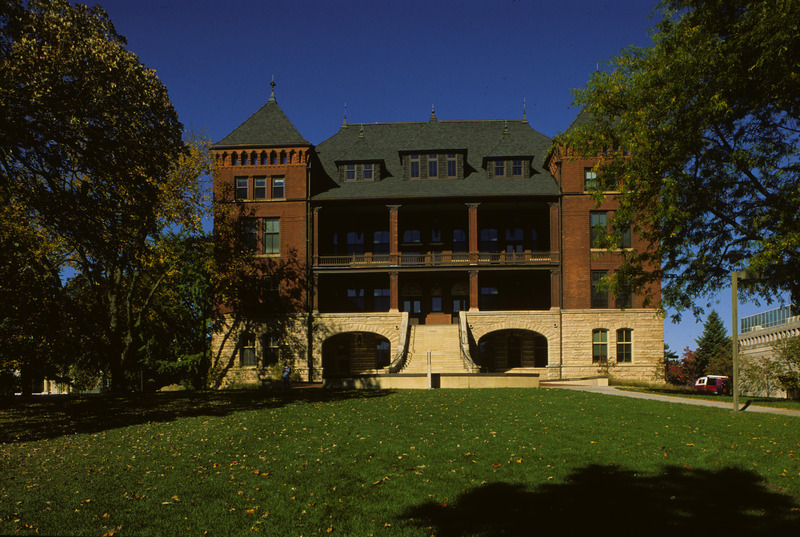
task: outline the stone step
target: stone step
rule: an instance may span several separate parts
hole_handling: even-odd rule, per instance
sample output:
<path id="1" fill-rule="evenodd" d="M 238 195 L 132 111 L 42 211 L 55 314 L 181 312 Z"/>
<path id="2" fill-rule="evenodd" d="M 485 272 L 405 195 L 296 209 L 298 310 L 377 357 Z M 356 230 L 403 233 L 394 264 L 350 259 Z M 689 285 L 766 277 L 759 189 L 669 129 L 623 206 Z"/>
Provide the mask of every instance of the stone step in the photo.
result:
<path id="1" fill-rule="evenodd" d="M 412 330 L 407 361 L 403 373 L 427 373 L 427 353 L 431 351 L 431 370 L 435 373 L 457 373 L 466 371 L 461 355 L 458 325 L 416 325 Z"/>

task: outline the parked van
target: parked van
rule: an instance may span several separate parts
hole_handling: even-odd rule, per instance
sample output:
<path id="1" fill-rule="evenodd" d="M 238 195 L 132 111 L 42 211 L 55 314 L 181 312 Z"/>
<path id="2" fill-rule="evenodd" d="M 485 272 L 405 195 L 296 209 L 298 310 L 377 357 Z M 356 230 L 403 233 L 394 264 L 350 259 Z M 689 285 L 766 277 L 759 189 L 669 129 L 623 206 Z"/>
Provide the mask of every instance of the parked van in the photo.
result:
<path id="1" fill-rule="evenodd" d="M 714 375 L 702 376 L 695 382 L 694 387 L 696 391 L 708 392 L 715 394 L 720 394 L 727 393 L 726 381 L 728 380 L 728 376 Z"/>

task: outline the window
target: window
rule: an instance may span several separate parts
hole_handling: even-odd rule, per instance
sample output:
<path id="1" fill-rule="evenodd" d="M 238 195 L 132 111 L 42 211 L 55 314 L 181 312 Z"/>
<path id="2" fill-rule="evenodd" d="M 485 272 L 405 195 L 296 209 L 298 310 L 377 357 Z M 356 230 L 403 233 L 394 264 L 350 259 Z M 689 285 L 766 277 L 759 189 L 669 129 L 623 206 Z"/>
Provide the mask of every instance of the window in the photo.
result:
<path id="1" fill-rule="evenodd" d="M 594 329 L 592 332 L 592 363 L 596 363 L 603 364 L 607 363 L 608 351 L 608 331 L 604 329 Z"/>
<path id="2" fill-rule="evenodd" d="M 366 181 L 372 181 L 373 179 L 373 164 L 369 163 L 367 163 L 363 165 L 363 179 Z"/>
<path id="3" fill-rule="evenodd" d="M 437 227 L 435 227 L 431 229 L 431 243 L 436 244 L 438 244 L 442 242 L 442 235 L 441 228 Z"/>
<path id="4" fill-rule="evenodd" d="M 494 228 L 488 228 L 486 229 L 481 229 L 479 235 L 480 244 L 479 247 L 481 252 L 492 253 L 496 253 L 498 250 L 498 230 Z"/>
<path id="5" fill-rule="evenodd" d="M 248 165 L 248 155 L 245 151 L 243 154 L 242 152 L 241 163 L 244 166 Z"/>
<path id="6" fill-rule="evenodd" d="M 256 366 L 257 364 L 255 350 L 255 336 L 251 333 L 242 333 L 240 341 L 240 362 L 241 366 Z"/>
<path id="7" fill-rule="evenodd" d="M 354 311 L 363 312 L 364 310 L 364 289 L 351 288 L 347 290 L 347 299 Z"/>
<path id="8" fill-rule="evenodd" d="M 603 278 L 607 276 L 607 271 L 601 271 L 593 270 L 591 273 L 591 308 L 598 309 L 609 308 L 608 292 L 605 288 L 602 282 Z"/>
<path id="9" fill-rule="evenodd" d="M 617 362 L 622 363 L 632 363 L 632 329 L 627 328 L 617 329 Z"/>
<path id="10" fill-rule="evenodd" d="M 356 165 L 354 164 L 347 164 L 345 167 L 345 180 L 352 181 L 356 180 Z"/>
<path id="11" fill-rule="evenodd" d="M 505 229 L 506 246 L 505 250 L 507 253 L 518 252 L 523 252 L 523 243 L 524 233 L 522 228 L 515 227 Z"/>
<path id="12" fill-rule="evenodd" d="M 237 200 L 243 200 L 248 198 L 248 177 L 235 177 L 235 183 L 236 187 L 235 196 Z"/>
<path id="13" fill-rule="evenodd" d="M 280 220 L 277 218 L 265 218 L 263 222 L 263 254 L 280 254 Z"/>
<path id="14" fill-rule="evenodd" d="M 480 297 L 479 310 L 491 310 L 496 309 L 499 303 L 499 289 L 496 287 L 481 287 L 480 292 Z"/>
<path id="15" fill-rule="evenodd" d="M 403 243 L 410 244 L 417 244 L 421 243 L 421 234 L 419 230 L 406 230 L 403 234 Z"/>
<path id="16" fill-rule="evenodd" d="M 621 289 L 617 291 L 617 295 L 615 300 L 615 304 L 616 308 L 623 309 L 627 309 L 632 308 L 632 295 L 630 291 Z"/>
<path id="17" fill-rule="evenodd" d="M 603 248 L 603 240 L 608 234 L 608 221 L 607 223 L 608 216 L 606 211 L 592 211 L 590 214 L 590 222 L 591 248 Z"/>
<path id="18" fill-rule="evenodd" d="M 438 178 L 438 158 L 436 154 L 428 154 L 428 178 Z"/>
<path id="19" fill-rule="evenodd" d="M 284 177 L 272 177 L 272 199 L 283 199 L 285 196 L 284 181 Z"/>
<path id="20" fill-rule="evenodd" d="M 374 311 L 379 312 L 385 312 L 389 311 L 390 307 L 390 289 L 374 289 L 373 294 L 373 305 Z"/>
<path id="21" fill-rule="evenodd" d="M 278 338 L 275 336 L 265 336 L 264 340 L 263 355 L 264 353 L 263 362 L 264 366 L 276 364 L 280 362 L 280 348 Z"/>
<path id="22" fill-rule="evenodd" d="M 280 163 L 283 164 L 287 164 L 287 155 L 285 152 L 281 152 L 280 155 Z"/>
<path id="23" fill-rule="evenodd" d="M 243 218 L 241 221 L 241 239 L 244 246 L 251 251 L 256 251 L 258 243 L 258 234 L 257 219 L 253 218 Z"/>
<path id="24" fill-rule="evenodd" d="M 390 236 L 388 231 L 375 231 L 373 235 L 373 254 L 386 254 L 390 253 Z"/>
<path id="25" fill-rule="evenodd" d="M 437 313 L 443 312 L 442 311 L 443 300 L 441 296 L 434 296 L 432 297 L 431 298 L 431 311 Z"/>
<path id="26" fill-rule="evenodd" d="M 632 248 L 632 235 L 631 228 L 629 225 L 621 234 L 621 236 L 618 245 L 619 248 Z"/>
<path id="27" fill-rule="evenodd" d="M 263 166 L 268 164 L 268 156 L 266 152 L 261 152 L 260 157 L 260 165 L 262 165 Z"/>
<path id="28" fill-rule="evenodd" d="M 346 253 L 349 255 L 356 254 L 363 254 L 365 250 L 364 245 L 364 233 L 362 232 L 352 231 L 347 233 L 347 249 Z"/>
<path id="29" fill-rule="evenodd" d="M 512 163 L 512 176 L 522 176 L 522 172 L 523 168 L 522 164 L 522 160 L 513 160 Z"/>
<path id="30" fill-rule="evenodd" d="M 449 178 L 453 177 L 457 177 L 457 161 L 456 154 L 450 153 L 452 154 L 447 154 L 447 177 Z"/>
<path id="31" fill-rule="evenodd" d="M 410 177 L 415 178 L 420 178 L 420 156 L 417 154 L 413 154 L 409 156 L 410 164 Z"/>
<path id="32" fill-rule="evenodd" d="M 467 251 L 467 237 L 465 231 L 461 229 L 454 229 L 453 232 L 453 253 L 462 253 Z"/>
<path id="33" fill-rule="evenodd" d="M 254 177 L 254 188 L 253 199 L 266 199 L 267 195 L 267 186 L 266 177 Z"/>
<path id="34" fill-rule="evenodd" d="M 273 151 L 270 155 L 270 163 L 271 165 L 275 165 L 278 163 L 277 160 L 277 154 Z"/>
<path id="35" fill-rule="evenodd" d="M 234 166 L 238 165 L 238 154 L 236 153 L 232 153 L 231 156 L 231 165 Z"/>
<path id="36" fill-rule="evenodd" d="M 503 160 L 498 160 L 494 161 L 494 176 L 497 177 L 504 177 L 505 175 L 505 161 Z"/>
<path id="37" fill-rule="evenodd" d="M 597 175 L 595 171 L 591 168 L 585 168 L 584 173 L 584 190 L 588 191 L 596 189 L 598 186 Z"/>

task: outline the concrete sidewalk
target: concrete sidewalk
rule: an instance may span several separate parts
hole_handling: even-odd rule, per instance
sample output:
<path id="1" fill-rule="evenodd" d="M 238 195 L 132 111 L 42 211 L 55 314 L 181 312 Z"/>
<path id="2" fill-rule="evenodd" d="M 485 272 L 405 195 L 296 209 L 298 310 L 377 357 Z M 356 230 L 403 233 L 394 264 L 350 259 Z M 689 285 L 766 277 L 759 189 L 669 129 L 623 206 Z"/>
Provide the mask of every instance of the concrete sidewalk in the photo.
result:
<path id="1" fill-rule="evenodd" d="M 541 387 L 564 389 L 597 393 L 615 396 L 620 396 L 641 399 L 646 399 L 674 403 L 713 407 L 732 411 L 733 407 L 732 402 L 720 402 L 702 399 L 698 399 L 687 397 L 682 397 L 661 395 L 625 390 L 612 386 L 605 386 L 549 385 Z M 740 397 L 739 411 L 775 414 L 800 418 L 800 411 L 777 408 L 752 405 L 747 405 L 747 398 Z"/>

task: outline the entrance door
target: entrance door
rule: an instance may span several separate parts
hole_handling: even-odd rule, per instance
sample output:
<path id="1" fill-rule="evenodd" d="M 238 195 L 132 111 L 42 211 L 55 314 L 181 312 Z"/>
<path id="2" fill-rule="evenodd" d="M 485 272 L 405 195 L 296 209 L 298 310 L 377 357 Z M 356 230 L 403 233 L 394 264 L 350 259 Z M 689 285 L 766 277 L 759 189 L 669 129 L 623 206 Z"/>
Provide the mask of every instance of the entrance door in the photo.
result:
<path id="1" fill-rule="evenodd" d="M 409 321 L 413 324 L 420 324 L 420 320 L 422 319 L 421 304 L 421 298 L 415 297 L 410 297 L 403 300 L 403 311 L 408 312 L 409 314 Z"/>
<path id="2" fill-rule="evenodd" d="M 522 351 L 521 338 L 516 335 L 508 336 L 507 351 L 507 366 L 509 369 L 514 368 L 521 367 L 522 355 Z"/>

